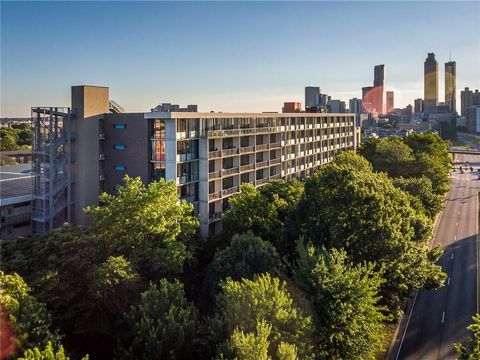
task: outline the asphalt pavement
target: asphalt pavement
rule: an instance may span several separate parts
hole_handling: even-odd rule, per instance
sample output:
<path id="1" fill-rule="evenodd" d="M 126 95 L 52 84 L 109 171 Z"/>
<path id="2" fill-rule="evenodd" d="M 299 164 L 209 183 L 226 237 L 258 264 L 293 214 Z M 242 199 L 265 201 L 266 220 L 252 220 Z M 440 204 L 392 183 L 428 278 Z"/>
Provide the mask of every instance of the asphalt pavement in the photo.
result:
<path id="1" fill-rule="evenodd" d="M 401 327 L 397 338 L 397 347 L 390 358 L 404 360 L 457 359 L 457 354 L 454 348 L 454 343 L 464 342 L 469 334 L 466 328 L 471 322 L 472 317 L 477 311 L 478 302 L 477 283 L 478 257 L 477 239 L 478 229 L 478 193 L 480 189 L 479 171 L 475 171 L 480 168 L 480 156 L 461 155 L 457 160 L 457 168 L 459 162 L 469 161 L 475 170 L 474 172 L 466 171 L 462 174 L 458 171 L 452 173 L 452 186 L 446 200 L 445 207 L 440 217 L 433 245 L 439 245 L 444 249 L 444 253 L 439 263 L 448 276 L 445 286 L 437 290 L 420 290 L 412 302 L 413 310 L 406 313 L 403 323 L 407 326 Z"/>

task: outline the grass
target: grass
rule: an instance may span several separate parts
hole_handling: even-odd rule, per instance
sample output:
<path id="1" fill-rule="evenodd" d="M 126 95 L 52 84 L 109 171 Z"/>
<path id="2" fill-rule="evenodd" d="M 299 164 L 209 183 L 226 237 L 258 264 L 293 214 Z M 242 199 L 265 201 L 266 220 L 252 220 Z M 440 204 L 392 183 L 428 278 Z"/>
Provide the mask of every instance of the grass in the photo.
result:
<path id="1" fill-rule="evenodd" d="M 377 354 L 376 359 L 379 360 L 385 360 L 387 356 L 388 351 L 392 342 L 394 339 L 395 333 L 398 325 L 398 321 L 393 323 L 385 323 L 384 326 L 384 338 L 383 345 L 384 351 L 381 352 Z"/>

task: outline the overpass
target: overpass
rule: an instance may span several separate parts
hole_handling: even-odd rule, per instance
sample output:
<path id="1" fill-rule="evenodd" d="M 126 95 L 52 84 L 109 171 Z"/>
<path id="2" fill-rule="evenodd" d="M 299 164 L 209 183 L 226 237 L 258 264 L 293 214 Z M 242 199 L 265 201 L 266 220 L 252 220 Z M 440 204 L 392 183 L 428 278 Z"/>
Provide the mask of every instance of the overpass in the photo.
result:
<path id="1" fill-rule="evenodd" d="M 473 155 L 480 155 L 480 150 L 461 149 L 454 148 L 450 148 L 448 151 L 449 153 L 456 154 Z"/>

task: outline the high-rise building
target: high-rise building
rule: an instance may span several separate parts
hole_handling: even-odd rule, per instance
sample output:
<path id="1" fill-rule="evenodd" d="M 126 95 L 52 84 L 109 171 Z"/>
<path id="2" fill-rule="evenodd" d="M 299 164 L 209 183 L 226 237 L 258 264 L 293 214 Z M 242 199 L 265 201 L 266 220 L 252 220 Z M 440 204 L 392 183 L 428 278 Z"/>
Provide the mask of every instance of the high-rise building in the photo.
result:
<path id="1" fill-rule="evenodd" d="M 351 113 L 358 114 L 362 113 L 362 100 L 357 98 L 353 98 L 349 100 L 349 112 Z"/>
<path id="2" fill-rule="evenodd" d="M 480 132 L 480 105 L 473 105 L 468 107 L 466 111 L 465 124 L 466 128 L 470 131 L 475 132 Z"/>
<path id="3" fill-rule="evenodd" d="M 313 110 L 318 111 L 316 110 L 320 109 L 321 101 L 320 88 L 318 87 L 308 86 L 306 87 L 305 88 L 305 108 L 307 112 Z"/>
<path id="4" fill-rule="evenodd" d="M 467 87 L 465 89 L 461 91 L 461 113 L 462 117 L 467 115 L 467 110 L 470 106 L 475 105 L 480 105 L 480 93 L 478 89 L 477 88 L 474 92 Z"/>
<path id="5" fill-rule="evenodd" d="M 435 53 L 428 53 L 428 56 L 424 63 L 424 111 L 427 115 L 436 111 L 436 107 L 438 103 L 438 85 L 439 79 L 438 68 L 438 64 L 435 58 Z"/>
<path id="6" fill-rule="evenodd" d="M 345 113 L 346 109 L 346 105 L 344 101 L 338 100 L 329 100 L 329 101 L 327 104 L 328 112 L 331 113 Z"/>
<path id="7" fill-rule="evenodd" d="M 366 87 L 362 87 L 362 107 L 363 111 L 367 113 L 371 113 L 374 112 L 373 95 L 373 88 L 372 86 L 368 86 Z"/>
<path id="8" fill-rule="evenodd" d="M 387 114 L 387 109 L 386 102 L 387 104 L 386 93 L 386 66 L 383 64 L 374 66 L 374 99 L 373 103 L 377 113 L 382 114 Z"/>
<path id="9" fill-rule="evenodd" d="M 301 102 L 284 102 L 284 105 L 282 109 L 282 113 L 290 113 L 301 112 Z"/>
<path id="10" fill-rule="evenodd" d="M 394 108 L 394 92 L 392 91 L 387 91 L 386 94 L 386 112 L 387 114 L 392 112 Z"/>
<path id="11" fill-rule="evenodd" d="M 456 113 L 456 63 L 454 60 L 449 62 L 445 63 L 445 104 L 449 112 Z"/>
<path id="12" fill-rule="evenodd" d="M 330 162 L 336 154 L 346 149 L 355 148 L 359 140 L 359 130 L 355 125 L 354 114 L 313 113 L 260 113 L 170 112 L 158 111 L 142 113 L 109 113 L 109 89 L 104 87 L 78 86 L 72 88 L 72 108 L 33 108 L 33 121 L 38 130 L 50 130 L 54 132 L 46 139 L 42 136 L 35 137 L 33 169 L 34 188 L 32 218 L 36 232 L 45 232 L 68 221 L 74 224 L 86 224 L 89 220 L 82 211 L 84 207 L 98 204 L 98 195 L 103 192 L 113 194 L 125 175 L 140 177 L 145 185 L 161 178 L 174 181 L 178 190 L 179 198 L 192 204 L 199 219 L 201 235 L 216 234 L 222 230 L 221 218 L 231 196 L 239 192 L 241 183 L 250 183 L 258 187 L 276 179 L 306 178 L 323 164 Z M 37 130 L 34 134 L 44 134 Z"/>
<path id="13" fill-rule="evenodd" d="M 415 113 L 423 113 L 424 109 L 424 103 L 422 98 L 418 98 L 414 100 L 414 109 Z"/>

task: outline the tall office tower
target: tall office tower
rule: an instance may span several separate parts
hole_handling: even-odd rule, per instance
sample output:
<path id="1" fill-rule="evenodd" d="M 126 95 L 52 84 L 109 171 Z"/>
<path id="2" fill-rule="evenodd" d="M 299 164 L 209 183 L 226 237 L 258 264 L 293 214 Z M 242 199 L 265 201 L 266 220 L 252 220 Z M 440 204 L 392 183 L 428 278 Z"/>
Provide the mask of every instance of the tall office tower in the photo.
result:
<path id="1" fill-rule="evenodd" d="M 282 108 L 282 113 L 292 113 L 301 112 L 301 102 L 284 102 L 284 106 Z"/>
<path id="2" fill-rule="evenodd" d="M 423 99 L 419 98 L 418 98 L 414 100 L 414 109 L 415 113 L 422 113 L 424 110 L 424 106 Z"/>
<path id="3" fill-rule="evenodd" d="M 480 105 L 480 92 L 478 92 L 478 89 L 474 92 L 467 87 L 465 89 L 460 92 L 460 106 L 462 114 L 462 116 L 466 116 L 467 114 L 467 110 L 470 106 L 475 105 Z"/>
<path id="4" fill-rule="evenodd" d="M 331 113 L 345 113 L 345 102 L 340 100 L 329 100 L 328 104 L 327 102 L 328 112 Z"/>
<path id="5" fill-rule="evenodd" d="M 358 114 L 362 113 L 362 100 L 357 98 L 353 98 L 349 100 L 349 112 L 352 113 L 359 115 Z"/>
<path id="6" fill-rule="evenodd" d="M 438 71 L 438 64 L 435 58 L 435 53 L 428 53 L 428 56 L 424 63 L 424 111 L 427 115 L 436 111 L 436 107 L 438 103 L 438 84 L 439 80 Z"/>
<path id="7" fill-rule="evenodd" d="M 379 114 L 387 114 L 386 103 L 386 67 L 383 63 L 382 65 L 376 65 L 374 68 L 374 106 Z"/>
<path id="8" fill-rule="evenodd" d="M 445 104 L 449 112 L 456 113 L 456 63 L 454 60 L 449 62 L 445 63 Z"/>
<path id="9" fill-rule="evenodd" d="M 320 103 L 321 96 L 320 95 L 320 88 L 318 87 L 309 86 L 305 87 L 305 108 L 307 112 L 312 111 L 314 110 L 315 112 L 319 109 L 321 104 Z"/>
<path id="10" fill-rule="evenodd" d="M 373 112 L 374 108 L 373 99 L 373 89 L 372 85 L 367 87 L 362 87 L 362 110 L 365 112 L 369 113 Z"/>
<path id="11" fill-rule="evenodd" d="M 386 94 L 386 112 L 387 114 L 392 112 L 394 107 L 394 92 L 392 91 L 387 91 Z"/>

